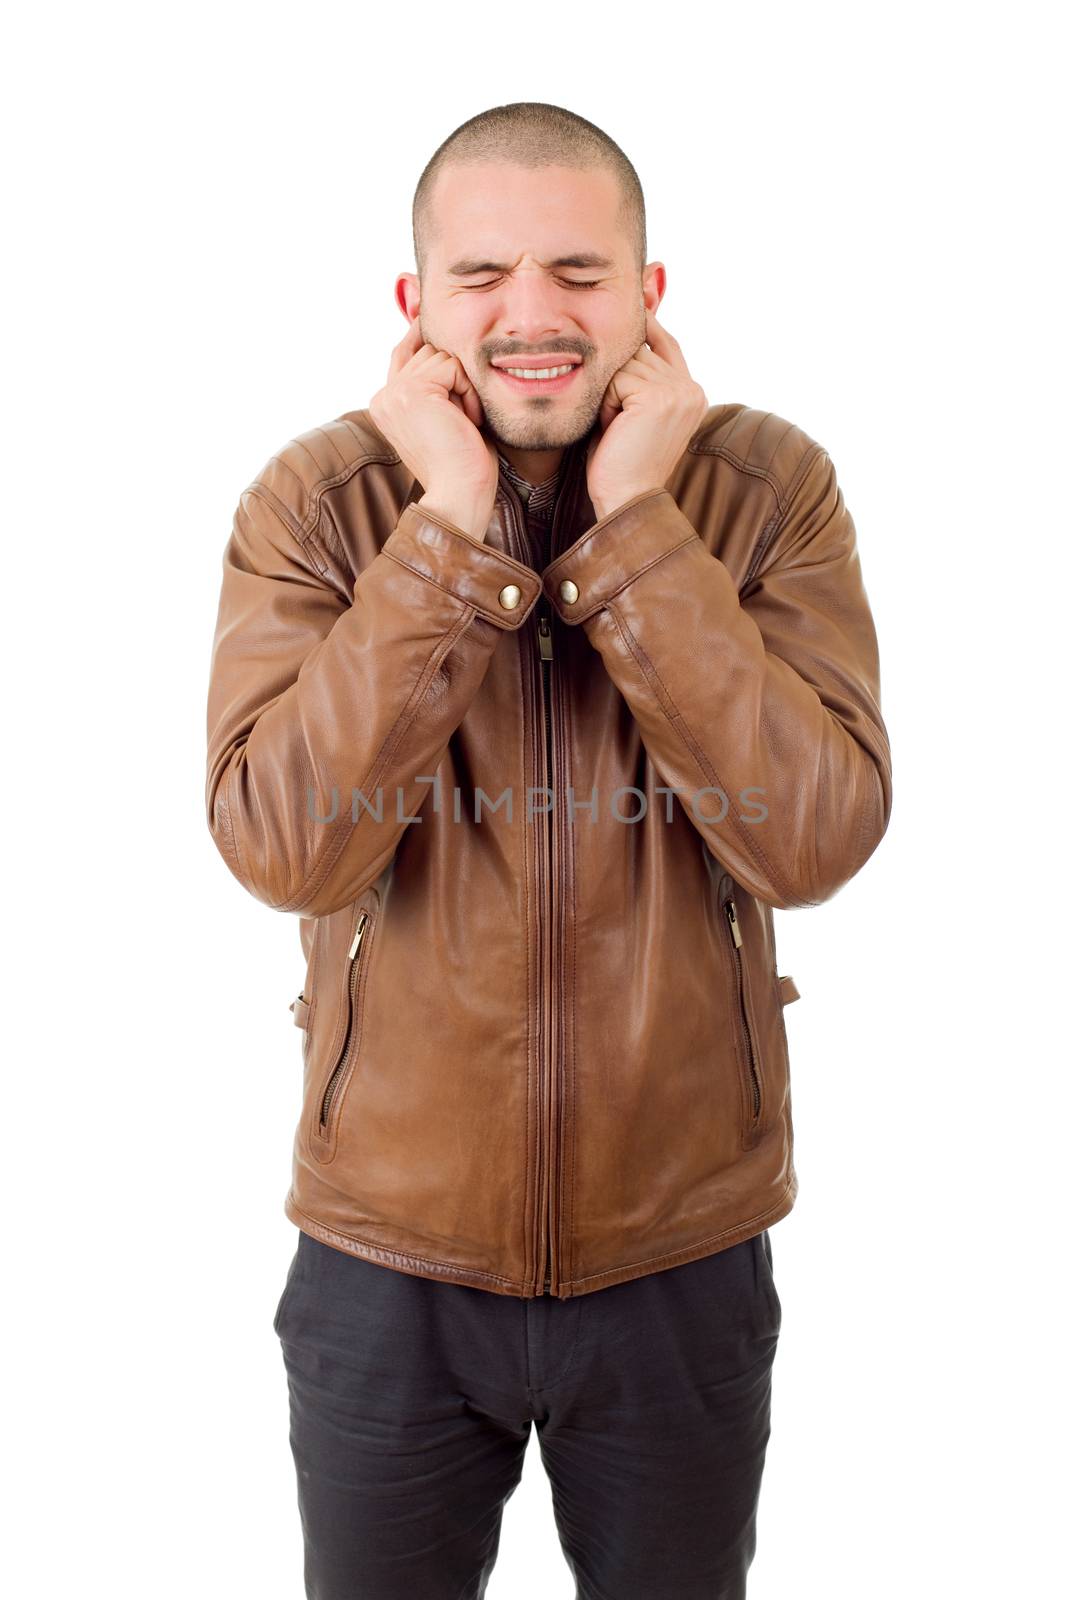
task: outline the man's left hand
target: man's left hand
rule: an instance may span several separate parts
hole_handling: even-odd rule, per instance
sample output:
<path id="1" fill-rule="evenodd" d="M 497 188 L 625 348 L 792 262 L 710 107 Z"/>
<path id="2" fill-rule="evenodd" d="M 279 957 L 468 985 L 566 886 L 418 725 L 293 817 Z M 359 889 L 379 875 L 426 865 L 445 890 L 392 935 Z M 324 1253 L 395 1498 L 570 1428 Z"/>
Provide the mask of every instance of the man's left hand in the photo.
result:
<path id="1" fill-rule="evenodd" d="M 586 457 L 587 490 L 599 521 L 625 502 L 646 490 L 663 488 L 707 409 L 706 394 L 690 375 L 678 341 L 661 326 L 651 310 L 646 310 L 646 343 L 615 373 L 605 392 L 598 420 L 599 435 Z"/>

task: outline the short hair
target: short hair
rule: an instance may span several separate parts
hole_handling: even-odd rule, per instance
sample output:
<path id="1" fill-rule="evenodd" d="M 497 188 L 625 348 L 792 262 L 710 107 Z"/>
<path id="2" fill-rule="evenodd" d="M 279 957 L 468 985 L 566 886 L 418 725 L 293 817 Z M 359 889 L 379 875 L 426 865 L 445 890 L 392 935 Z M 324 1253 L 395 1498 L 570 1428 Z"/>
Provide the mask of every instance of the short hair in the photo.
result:
<path id="1" fill-rule="evenodd" d="M 431 198 L 437 175 L 447 164 L 472 165 L 501 161 L 529 168 L 558 165 L 579 169 L 604 168 L 615 173 L 620 191 L 619 217 L 624 229 L 631 234 L 638 271 L 645 267 L 647 246 L 644 194 L 636 170 L 618 144 L 592 122 L 557 105 L 539 102 L 515 102 L 484 110 L 456 128 L 435 151 L 418 180 L 412 205 L 412 229 L 417 273 L 421 279 L 435 233 L 431 223 Z"/>

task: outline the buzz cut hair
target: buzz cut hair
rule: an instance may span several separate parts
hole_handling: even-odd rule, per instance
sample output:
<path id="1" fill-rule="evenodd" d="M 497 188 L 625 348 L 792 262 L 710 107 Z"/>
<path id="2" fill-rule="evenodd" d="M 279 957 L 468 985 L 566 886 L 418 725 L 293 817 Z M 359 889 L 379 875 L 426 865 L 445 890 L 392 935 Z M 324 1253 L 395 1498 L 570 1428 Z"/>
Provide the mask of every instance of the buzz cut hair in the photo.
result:
<path id="1" fill-rule="evenodd" d="M 417 274 L 421 281 L 437 231 L 433 224 L 432 199 L 436 178 L 444 166 L 509 163 L 530 169 L 556 165 L 577 169 L 606 168 L 616 174 L 620 193 L 619 219 L 624 231 L 630 234 L 639 274 L 646 265 L 647 244 L 644 195 L 636 170 L 618 144 L 596 125 L 577 114 L 548 102 L 515 102 L 487 109 L 458 126 L 434 152 L 417 182 L 412 207 L 412 229 Z"/>

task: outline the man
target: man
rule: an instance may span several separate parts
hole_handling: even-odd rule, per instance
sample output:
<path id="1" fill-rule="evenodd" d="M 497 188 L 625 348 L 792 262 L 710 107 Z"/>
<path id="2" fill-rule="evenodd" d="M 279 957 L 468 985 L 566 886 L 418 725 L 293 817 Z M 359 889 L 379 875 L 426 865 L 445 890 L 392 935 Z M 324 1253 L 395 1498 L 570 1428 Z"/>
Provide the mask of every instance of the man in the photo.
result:
<path id="1" fill-rule="evenodd" d="M 227 549 L 209 692 L 207 812 L 214 840 L 235 877 L 268 906 L 299 915 L 307 977 L 292 1010 L 303 1031 L 304 1092 L 286 1211 L 301 1233 L 275 1320 L 287 1368 L 309 1597 L 481 1597 L 496 1557 L 502 1515 L 535 1423 L 562 1544 L 581 1598 L 742 1597 L 752 1558 L 780 1313 L 767 1230 L 796 1199 L 784 1006 L 797 990 L 776 968 L 772 909 L 821 903 L 858 871 L 884 835 L 891 804 L 890 752 L 879 706 L 878 651 L 849 516 L 828 453 L 795 425 L 739 404 L 709 404 L 659 315 L 665 266 L 645 261 L 643 193 L 631 164 L 602 130 L 557 106 L 521 102 L 474 116 L 441 145 L 418 182 L 413 213 L 417 273 L 398 276 L 395 295 L 409 325 L 370 404 L 296 438 L 270 459 L 240 499 Z"/>

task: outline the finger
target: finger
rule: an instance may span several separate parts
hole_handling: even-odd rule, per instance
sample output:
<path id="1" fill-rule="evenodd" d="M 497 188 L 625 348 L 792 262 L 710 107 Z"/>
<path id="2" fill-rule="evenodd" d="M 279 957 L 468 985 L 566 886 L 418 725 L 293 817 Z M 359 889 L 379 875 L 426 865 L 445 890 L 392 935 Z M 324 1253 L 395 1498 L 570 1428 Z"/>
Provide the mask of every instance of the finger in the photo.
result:
<path id="1" fill-rule="evenodd" d="M 390 380 L 400 375 L 405 379 L 421 376 L 423 370 L 434 362 L 441 359 L 441 353 L 430 346 L 423 345 L 406 361 L 400 360 L 395 373 L 391 371 Z"/>
<path id="2" fill-rule="evenodd" d="M 623 409 L 623 403 L 622 398 L 618 391 L 617 382 L 621 373 L 621 369 L 610 380 L 603 397 L 598 415 L 598 422 L 601 429 L 605 432 L 612 421 Z"/>
<path id="3" fill-rule="evenodd" d="M 421 349 L 429 348 L 422 337 L 419 319 L 415 317 L 411 322 L 403 337 L 393 349 L 388 376 L 389 380 L 395 377 L 397 372 Z"/>
<path id="4" fill-rule="evenodd" d="M 656 380 L 667 374 L 674 375 L 674 370 L 650 352 L 646 350 L 634 356 L 618 370 L 614 376 L 618 392 L 623 396 L 636 392 L 637 388 L 650 380 Z"/>
<path id="5" fill-rule="evenodd" d="M 688 369 L 678 340 L 666 330 L 658 320 L 652 310 L 646 310 L 646 337 L 649 347 L 670 365 L 678 370 L 688 373 Z"/>
<path id="6" fill-rule="evenodd" d="M 453 396 L 471 422 L 477 427 L 481 429 L 484 419 L 480 398 L 472 383 L 468 380 L 465 387 L 457 388 Z"/>
<path id="7" fill-rule="evenodd" d="M 450 356 L 445 352 L 424 343 L 403 367 L 404 377 L 417 377 L 421 379 L 425 376 L 427 368 L 432 370 L 434 381 L 439 381 L 451 387 Z"/>
<path id="8" fill-rule="evenodd" d="M 460 359 L 452 353 L 447 353 L 448 369 L 448 386 L 463 398 L 473 391 L 473 385 Z"/>
<path id="9" fill-rule="evenodd" d="M 442 360 L 442 371 L 440 375 L 435 374 L 435 381 L 442 381 L 449 393 L 449 398 L 455 401 L 474 424 L 480 428 L 484 419 L 480 398 L 461 361 L 455 356 L 439 350 L 436 355 Z"/>
<path id="10" fill-rule="evenodd" d="M 646 346 L 642 346 L 631 359 L 634 365 L 635 375 L 662 374 L 677 374 L 678 368 L 673 366 L 662 357 Z"/>

